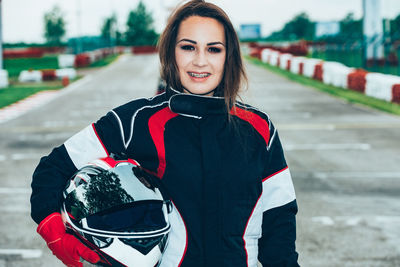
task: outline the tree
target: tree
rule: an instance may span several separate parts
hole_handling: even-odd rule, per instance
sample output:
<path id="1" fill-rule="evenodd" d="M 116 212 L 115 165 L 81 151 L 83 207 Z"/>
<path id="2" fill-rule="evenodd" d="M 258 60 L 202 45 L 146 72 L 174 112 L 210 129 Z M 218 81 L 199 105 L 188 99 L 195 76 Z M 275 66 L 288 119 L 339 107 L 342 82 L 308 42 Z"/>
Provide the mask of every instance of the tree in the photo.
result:
<path id="1" fill-rule="evenodd" d="M 354 17 L 354 13 L 351 12 L 347 14 L 345 18 L 340 21 L 340 35 L 341 39 L 348 41 L 348 40 L 352 40 L 356 39 L 357 40 L 361 40 L 363 37 L 363 28 L 362 21 L 361 19 L 357 20 Z"/>
<path id="2" fill-rule="evenodd" d="M 279 31 L 272 33 L 267 39 L 282 40 L 294 40 L 305 39 L 310 40 L 314 38 L 315 32 L 315 23 L 311 21 L 306 13 L 302 12 L 294 17 L 294 18 L 285 24 L 283 28 Z"/>
<path id="3" fill-rule="evenodd" d="M 64 36 L 66 32 L 65 27 L 65 23 L 61 9 L 58 6 L 54 6 L 53 9 L 46 13 L 45 14 L 44 18 L 45 28 L 45 36 L 47 43 L 54 45 L 59 45 L 62 43 L 62 39 Z"/>
<path id="4" fill-rule="evenodd" d="M 397 17 L 390 21 L 390 28 L 391 36 L 392 40 L 400 40 L 400 15 L 397 16 Z"/>
<path id="5" fill-rule="evenodd" d="M 153 19 L 151 14 L 147 11 L 145 6 L 141 0 L 136 9 L 130 12 L 128 16 L 127 25 L 127 31 L 125 34 L 127 44 L 132 45 L 155 45 L 157 41 L 158 35 L 155 31 L 153 27 Z"/>
<path id="6" fill-rule="evenodd" d="M 113 42 L 117 40 L 117 38 L 121 36 L 121 35 L 118 31 L 116 26 L 117 24 L 117 19 L 115 14 L 112 15 L 104 20 L 103 25 L 101 29 L 101 37 L 108 42 L 109 45 L 111 46 Z"/>
<path id="7" fill-rule="evenodd" d="M 126 191 L 121 185 L 120 179 L 116 173 L 110 172 L 105 170 L 101 170 L 97 175 L 93 175 L 90 179 L 90 183 L 84 184 L 86 191 L 84 196 L 87 203 L 87 208 L 89 213 L 94 213 L 105 210 L 115 207 L 130 203 L 134 200 Z"/>

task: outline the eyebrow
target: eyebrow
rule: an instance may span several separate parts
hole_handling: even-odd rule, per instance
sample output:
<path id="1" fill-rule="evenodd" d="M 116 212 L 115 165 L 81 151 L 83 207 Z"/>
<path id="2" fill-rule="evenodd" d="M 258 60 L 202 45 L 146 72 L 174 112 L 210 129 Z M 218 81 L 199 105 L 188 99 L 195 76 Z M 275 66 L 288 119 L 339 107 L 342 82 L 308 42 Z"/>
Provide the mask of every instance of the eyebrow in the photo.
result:
<path id="1" fill-rule="evenodd" d="M 198 44 L 197 43 L 196 41 L 184 38 L 184 39 L 179 40 L 177 43 L 177 44 L 183 41 L 189 42 L 194 44 Z M 213 42 L 207 43 L 208 46 L 213 45 L 221 44 L 221 45 L 225 46 L 225 44 L 219 41 L 215 41 L 217 42 Z"/>

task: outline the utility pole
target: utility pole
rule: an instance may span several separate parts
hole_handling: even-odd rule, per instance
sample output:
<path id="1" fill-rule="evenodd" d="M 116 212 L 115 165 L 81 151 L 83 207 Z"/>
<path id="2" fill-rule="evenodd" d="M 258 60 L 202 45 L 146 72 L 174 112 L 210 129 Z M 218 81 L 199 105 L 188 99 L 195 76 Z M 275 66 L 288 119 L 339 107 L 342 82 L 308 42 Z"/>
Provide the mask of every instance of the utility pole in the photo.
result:
<path id="1" fill-rule="evenodd" d="M 2 0 L 0 0 L 0 88 L 4 88 L 8 86 L 8 74 L 7 70 L 4 70 L 3 67 L 3 52 L 2 45 L 3 41 L 2 36 Z"/>
<path id="2" fill-rule="evenodd" d="M 75 54 L 78 54 L 83 52 L 82 44 L 81 27 L 82 26 L 81 19 L 81 0 L 77 0 L 77 37 L 76 41 L 77 41 L 76 45 L 77 45 L 76 49 Z"/>
<path id="3" fill-rule="evenodd" d="M 2 1 L 0 0 L 0 70 L 3 69 L 3 50 L 2 45 L 3 41 L 2 36 Z"/>
<path id="4" fill-rule="evenodd" d="M 363 31 L 365 46 L 365 55 L 364 55 L 366 63 L 370 62 L 375 63 L 379 61 L 384 59 L 383 42 L 383 25 L 381 11 L 381 0 L 363 0 Z"/>

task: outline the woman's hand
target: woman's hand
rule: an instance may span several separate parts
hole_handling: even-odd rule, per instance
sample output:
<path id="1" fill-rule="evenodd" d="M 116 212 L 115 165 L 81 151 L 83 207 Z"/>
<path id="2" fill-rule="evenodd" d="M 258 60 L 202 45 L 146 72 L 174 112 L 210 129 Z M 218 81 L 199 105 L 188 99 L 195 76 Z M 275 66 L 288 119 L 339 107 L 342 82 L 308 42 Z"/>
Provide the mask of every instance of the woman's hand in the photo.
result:
<path id="1" fill-rule="evenodd" d="M 81 256 L 85 260 L 92 263 L 96 263 L 100 261 L 100 256 L 80 242 L 77 238 L 70 234 L 66 233 L 66 229 L 61 217 L 60 213 L 55 212 L 46 217 L 38 226 L 37 231 L 42 237 L 46 241 L 47 245 L 56 257 L 62 261 L 66 265 L 72 267 L 81 267 L 84 265 L 80 261 Z"/>

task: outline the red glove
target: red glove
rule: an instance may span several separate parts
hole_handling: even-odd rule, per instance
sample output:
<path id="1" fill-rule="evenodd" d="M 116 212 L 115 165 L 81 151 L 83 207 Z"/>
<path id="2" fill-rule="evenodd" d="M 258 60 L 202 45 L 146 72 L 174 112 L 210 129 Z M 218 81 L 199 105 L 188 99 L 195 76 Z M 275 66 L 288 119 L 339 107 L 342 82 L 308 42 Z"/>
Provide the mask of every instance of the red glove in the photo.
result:
<path id="1" fill-rule="evenodd" d="M 81 256 L 85 260 L 92 263 L 96 263 L 100 260 L 100 256 L 80 242 L 77 238 L 70 234 L 66 234 L 66 229 L 61 217 L 60 213 L 55 212 L 46 217 L 38 226 L 37 231 L 43 238 L 46 241 L 47 245 L 56 257 L 69 267 L 81 267 L 84 265 L 79 261 Z"/>

